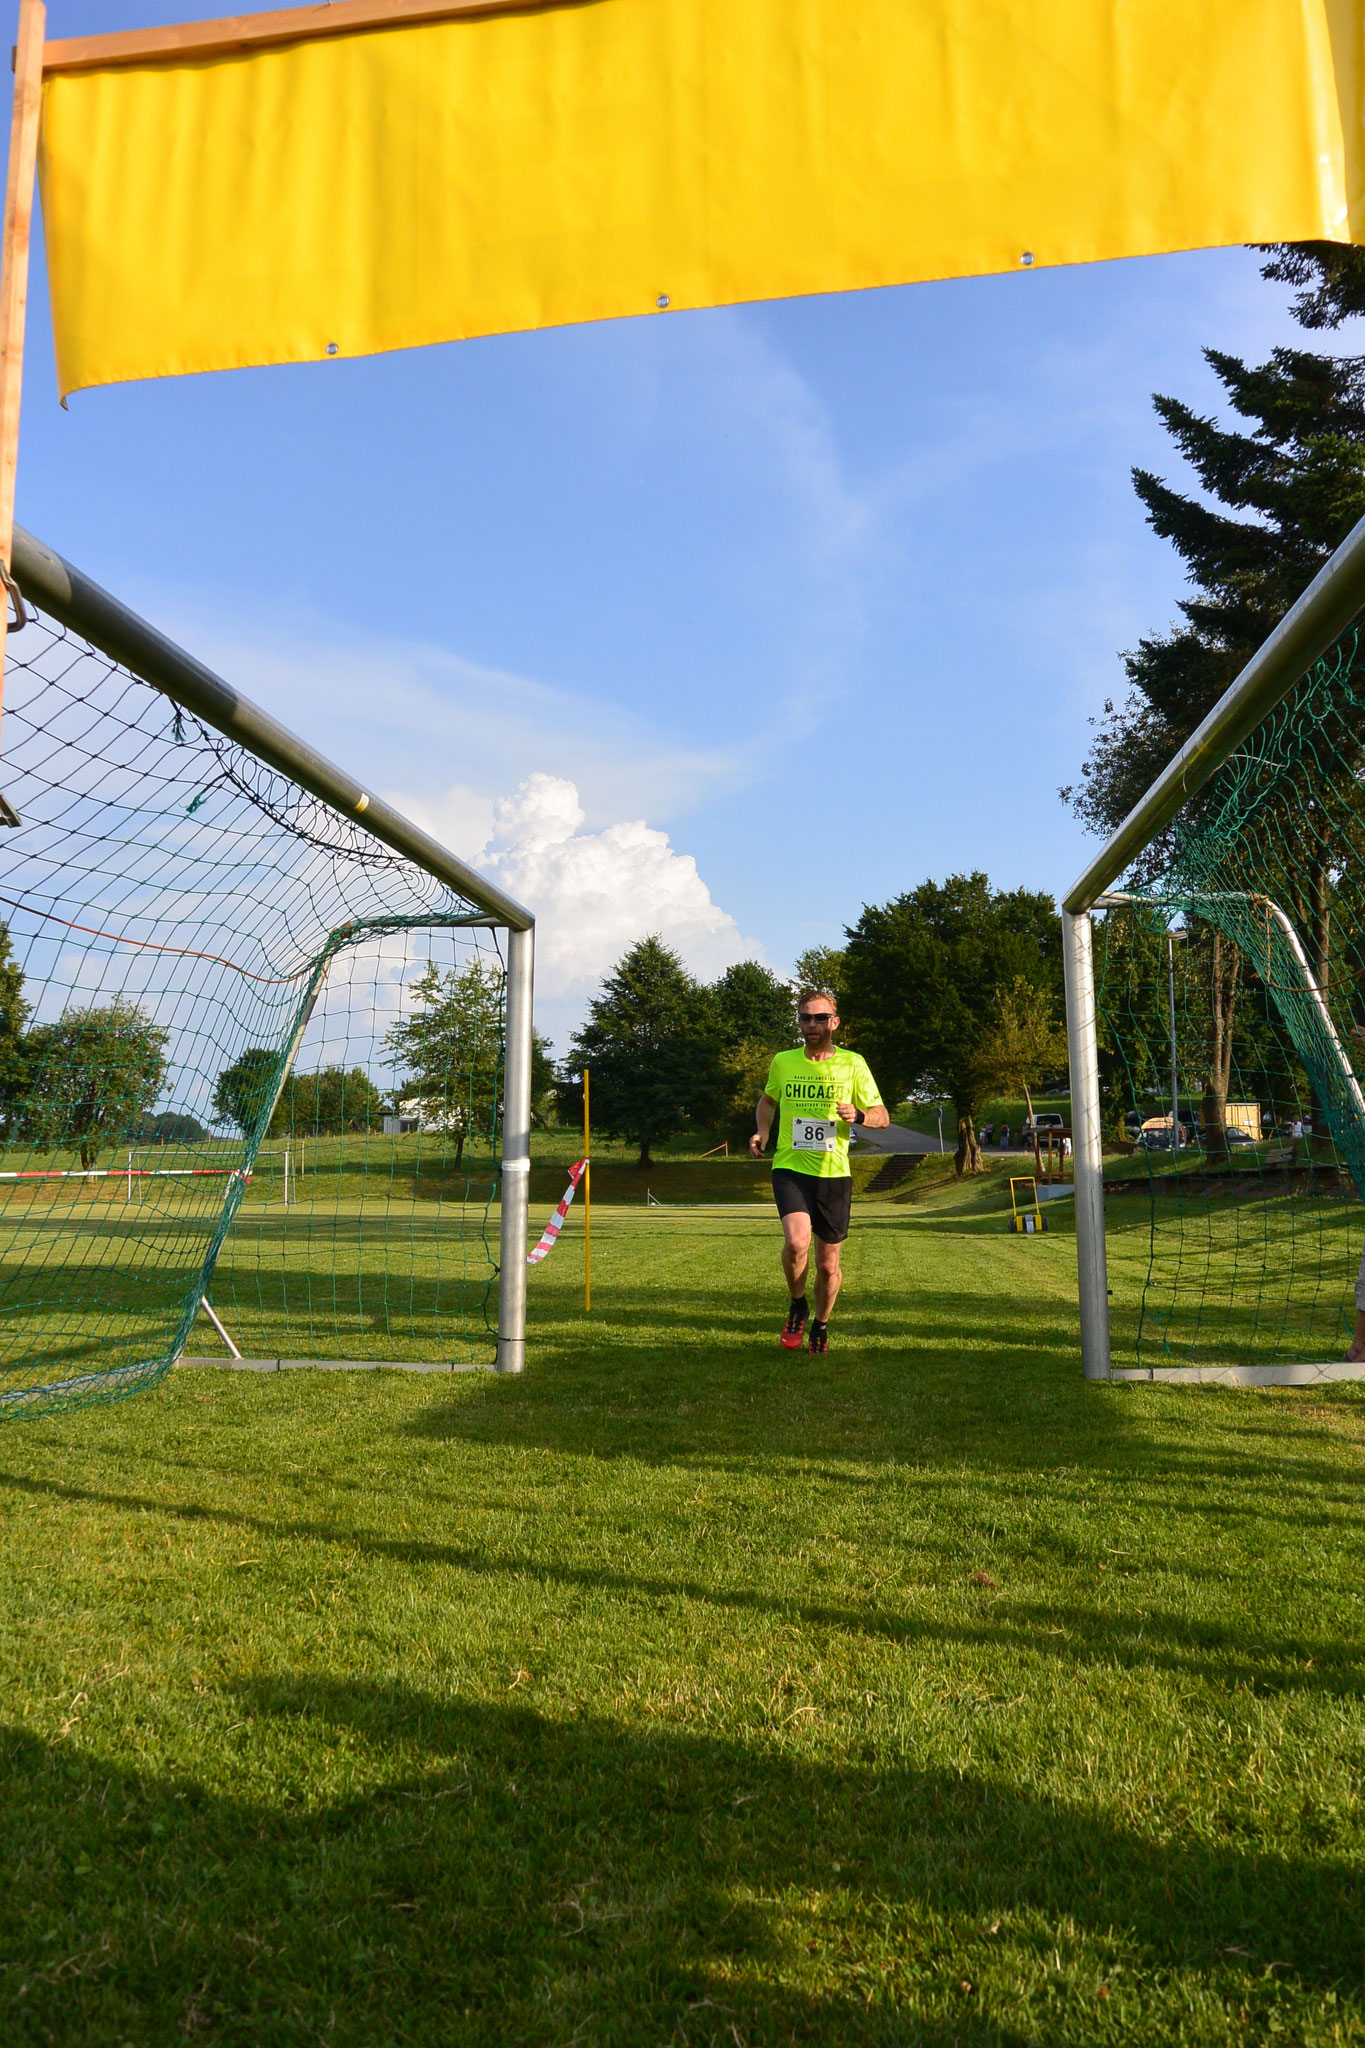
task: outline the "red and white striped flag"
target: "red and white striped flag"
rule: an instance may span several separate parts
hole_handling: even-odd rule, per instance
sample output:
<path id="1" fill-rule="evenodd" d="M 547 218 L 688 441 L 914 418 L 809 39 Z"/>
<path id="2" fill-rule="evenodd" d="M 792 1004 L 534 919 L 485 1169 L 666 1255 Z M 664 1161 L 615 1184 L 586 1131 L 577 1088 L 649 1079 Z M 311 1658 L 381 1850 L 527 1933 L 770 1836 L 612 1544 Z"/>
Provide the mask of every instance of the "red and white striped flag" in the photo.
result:
<path id="1" fill-rule="evenodd" d="M 587 1164 L 587 1160 L 581 1160 L 571 1165 L 569 1185 L 537 1245 L 527 1256 L 527 1265 L 541 1262 L 555 1245 Z"/>

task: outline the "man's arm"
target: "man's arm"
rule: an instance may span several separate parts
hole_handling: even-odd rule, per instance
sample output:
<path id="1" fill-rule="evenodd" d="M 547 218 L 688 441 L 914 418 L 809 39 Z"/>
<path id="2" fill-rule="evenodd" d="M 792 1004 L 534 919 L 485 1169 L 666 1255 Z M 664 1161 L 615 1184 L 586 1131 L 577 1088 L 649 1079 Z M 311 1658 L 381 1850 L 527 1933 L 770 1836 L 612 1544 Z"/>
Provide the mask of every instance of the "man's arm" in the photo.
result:
<path id="1" fill-rule="evenodd" d="M 836 1104 L 836 1114 L 845 1121 L 856 1121 L 860 1107 L 863 1112 L 863 1122 L 867 1128 L 875 1129 L 886 1128 L 890 1123 L 889 1111 L 879 1099 L 875 1083 L 865 1063 L 860 1062 L 855 1071 L 854 1094 L 874 1098 L 859 1104 L 853 1101 Z"/>
<path id="2" fill-rule="evenodd" d="M 778 1108 L 778 1103 L 765 1092 L 760 1097 L 756 1106 L 757 1132 L 749 1139 L 749 1149 L 753 1157 L 760 1158 L 765 1150 L 772 1127 L 773 1118 Z"/>
<path id="3" fill-rule="evenodd" d="M 890 1123 L 889 1111 L 881 1103 L 868 1107 L 863 1113 L 863 1122 L 867 1128 L 875 1129 L 886 1128 Z M 842 1102 L 835 1105 L 837 1116 L 846 1121 L 853 1122 L 857 1120 L 858 1110 L 853 1102 Z"/>

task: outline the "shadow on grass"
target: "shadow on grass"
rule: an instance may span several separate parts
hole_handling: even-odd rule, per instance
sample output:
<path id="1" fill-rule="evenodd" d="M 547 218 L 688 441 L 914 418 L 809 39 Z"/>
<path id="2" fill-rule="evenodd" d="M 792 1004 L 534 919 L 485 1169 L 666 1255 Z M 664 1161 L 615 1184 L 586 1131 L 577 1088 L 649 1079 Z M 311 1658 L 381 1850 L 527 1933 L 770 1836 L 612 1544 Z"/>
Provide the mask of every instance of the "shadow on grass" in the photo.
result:
<path id="1" fill-rule="evenodd" d="M 1320 1854 L 1278 1855 L 1249 1840 L 1157 1842 L 1088 1804 L 1024 1795 L 978 1776 L 920 1770 L 874 1752 L 836 1765 L 704 1734 L 645 1734 L 599 1718 L 552 1720 L 529 1708 L 448 1701 L 390 1684 L 268 1677 L 205 1709 L 234 1715 L 242 1759 L 297 1744 L 375 1754 L 376 1788 L 304 1810 L 111 1767 L 66 1745 L 43 1746 L 18 1729 L 0 1736 L 4 2038 L 11 2042 L 449 2043 L 742 2044 L 1085 2043 L 1098 2038 L 1097 1982 L 1125 1970 L 1132 2003 L 1156 2008 L 1140 2038 L 1168 2038 L 1160 2019 L 1215 2004 L 1251 2028 L 1360 1979 L 1365 1963 L 1365 1878 L 1325 1843 Z"/>
<path id="2" fill-rule="evenodd" d="M 666 1608 L 689 1602 L 726 1613 L 773 1617 L 809 1629 L 863 1637 L 908 1647 L 945 1645 L 1012 1652 L 1074 1667 L 1165 1671 L 1264 1696 L 1288 1692 L 1357 1700 L 1365 1694 L 1365 1645 L 1300 1633 L 1249 1642 L 1237 1624 L 1206 1623 L 1179 1613 L 1163 1613 L 1147 1593 L 1140 1616 L 1107 1606 L 994 1599 L 982 1603 L 979 1619 L 949 1622 L 929 1618 L 895 1601 L 814 1597 L 809 1567 L 793 1562 L 791 1591 L 767 1591 L 683 1572 L 652 1574 L 602 1566 L 577 1566 L 481 1547 L 383 1535 L 348 1523 L 257 1515 L 230 1508 L 86 1488 L 10 1473 L 0 1473 L 0 1487 L 31 1496 L 160 1517 L 169 1522 L 235 1530 L 275 1543 L 327 1546 L 409 1569 L 443 1568 L 480 1580 L 539 1585 L 606 1600 L 646 1601 Z"/>

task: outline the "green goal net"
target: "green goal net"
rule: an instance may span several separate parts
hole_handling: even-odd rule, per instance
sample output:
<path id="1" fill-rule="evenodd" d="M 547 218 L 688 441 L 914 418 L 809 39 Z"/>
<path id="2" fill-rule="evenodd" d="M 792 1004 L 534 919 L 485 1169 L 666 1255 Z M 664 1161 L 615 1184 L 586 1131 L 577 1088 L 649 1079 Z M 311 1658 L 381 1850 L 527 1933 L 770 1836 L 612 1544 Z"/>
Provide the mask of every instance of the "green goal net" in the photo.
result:
<path id="1" fill-rule="evenodd" d="M 1158 872 L 1097 923 L 1095 972 L 1106 1149 L 1105 1182 L 1115 1362 L 1151 1366 L 1325 1364 L 1344 1356 L 1354 1328 L 1365 1221 L 1365 1050 L 1355 1032 L 1365 1018 L 1365 649 L 1353 632 L 1313 669 L 1231 758 L 1177 822 Z"/>
<path id="2" fill-rule="evenodd" d="M 495 1348 L 497 1260 L 489 1223 L 496 1192 L 503 1047 L 503 935 L 449 887 L 40 612 L 9 640 L 3 727 L 3 792 L 21 822 L 0 836 L 0 1415 L 34 1414 L 125 1394 L 159 1379 L 181 1355 L 226 1356 L 226 1345 L 202 1307 L 206 1297 L 236 1351 L 254 1361 L 492 1363 Z"/>

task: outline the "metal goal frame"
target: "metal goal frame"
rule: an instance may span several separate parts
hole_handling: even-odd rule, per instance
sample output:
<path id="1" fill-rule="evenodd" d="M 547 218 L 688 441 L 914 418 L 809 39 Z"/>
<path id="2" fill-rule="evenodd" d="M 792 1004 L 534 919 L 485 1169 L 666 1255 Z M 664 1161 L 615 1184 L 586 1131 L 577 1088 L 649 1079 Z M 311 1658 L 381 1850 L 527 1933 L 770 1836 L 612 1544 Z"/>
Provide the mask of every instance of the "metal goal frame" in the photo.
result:
<path id="1" fill-rule="evenodd" d="M 144 682 L 303 787 L 361 829 L 457 892 L 483 914 L 488 927 L 506 933 L 505 1037 L 502 1140 L 499 1168 L 500 1218 L 496 1372 L 519 1373 L 525 1366 L 526 1254 L 530 1159 L 533 979 L 535 920 L 529 911 L 421 829 L 27 531 L 15 525 L 11 574 L 22 596 Z M 338 1362 L 298 1360 L 302 1364 Z"/>
<path id="2" fill-rule="evenodd" d="M 1097 1015 L 1094 983 L 1092 913 L 1128 900 L 1112 890 L 1134 861 L 1365 609 L 1365 517 L 1353 529 L 1062 900 L 1062 930 L 1072 1115 L 1080 1333 L 1084 1378 L 1091 1380 L 1206 1382 L 1247 1385 L 1294 1385 L 1365 1378 L 1365 1365 L 1336 1361 L 1263 1365 L 1115 1367 L 1111 1354 L 1101 1139 Z"/>

